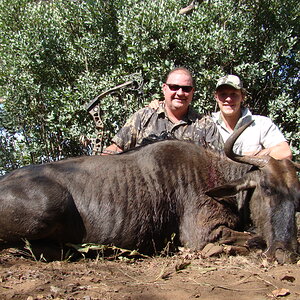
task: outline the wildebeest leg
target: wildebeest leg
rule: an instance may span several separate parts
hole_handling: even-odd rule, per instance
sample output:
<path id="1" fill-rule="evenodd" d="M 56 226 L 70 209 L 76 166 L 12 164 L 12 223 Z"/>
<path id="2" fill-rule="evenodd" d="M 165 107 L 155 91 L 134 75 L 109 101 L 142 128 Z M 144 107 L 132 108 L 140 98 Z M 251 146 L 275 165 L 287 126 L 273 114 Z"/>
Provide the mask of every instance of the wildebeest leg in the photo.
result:
<path id="1" fill-rule="evenodd" d="M 197 250 L 201 250 L 207 243 L 221 242 L 219 241 L 230 243 L 237 242 L 242 239 L 243 242 L 249 238 L 249 233 L 245 234 L 235 231 L 238 227 L 239 220 L 237 208 L 235 203 L 235 199 L 230 199 L 233 201 L 219 202 L 212 199 L 208 199 L 203 203 L 199 200 L 199 204 L 195 203 L 191 203 L 186 209 L 180 229 L 181 233 L 181 239 L 187 247 Z"/>
<path id="2" fill-rule="evenodd" d="M 265 249 L 267 245 L 265 240 L 260 236 L 254 233 L 246 232 L 241 232 L 230 229 L 227 227 L 223 226 L 217 229 L 217 233 L 219 236 L 218 244 L 229 245 L 224 247 L 224 252 L 230 255 L 238 254 L 243 255 L 248 254 L 249 251 L 253 249 Z M 288 260 L 285 255 L 285 261 L 289 261 Z M 279 252 L 278 256 L 282 255 Z M 276 259 L 280 258 L 276 256 Z"/>
<path id="3" fill-rule="evenodd" d="M 51 240 L 59 242 L 71 242 L 76 243 L 80 242 L 85 234 L 84 225 L 75 205 L 72 196 L 65 187 L 45 176 L 29 176 L 20 180 L 2 180 L 0 190 L 0 239 L 7 241 L 16 242 L 23 239 L 34 240 Z"/>
<path id="4" fill-rule="evenodd" d="M 254 239 L 253 234 L 246 232 L 241 232 L 233 230 L 225 226 L 219 226 L 216 230 L 211 233 L 217 237 L 218 236 L 217 245 L 210 243 L 206 245 L 201 253 L 205 257 L 214 256 L 212 255 L 217 255 L 223 251 L 229 255 L 248 255 L 250 250 L 248 242 Z M 218 246 L 221 244 L 223 246 Z"/>
<path id="5" fill-rule="evenodd" d="M 251 233 L 247 232 L 242 232 L 236 231 L 224 226 L 222 226 L 217 229 L 218 232 L 216 233 L 219 237 L 219 241 L 218 242 L 222 244 L 228 244 L 238 246 L 247 246 L 247 244 L 248 240 L 252 238 L 253 236 Z"/>

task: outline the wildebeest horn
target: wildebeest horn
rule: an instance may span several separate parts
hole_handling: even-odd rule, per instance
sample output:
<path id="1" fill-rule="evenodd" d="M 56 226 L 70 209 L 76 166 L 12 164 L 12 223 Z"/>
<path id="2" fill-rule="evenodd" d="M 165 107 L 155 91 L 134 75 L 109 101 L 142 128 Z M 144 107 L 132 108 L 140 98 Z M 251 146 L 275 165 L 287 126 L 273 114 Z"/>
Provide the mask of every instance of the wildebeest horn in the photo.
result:
<path id="1" fill-rule="evenodd" d="M 242 126 L 229 137 L 224 146 L 224 150 L 227 157 L 237 162 L 244 163 L 256 166 L 260 168 L 264 167 L 268 162 L 269 162 L 270 158 L 269 156 L 260 156 L 262 157 L 254 156 L 242 156 L 237 154 L 233 152 L 233 146 L 235 142 L 244 130 L 254 122 L 254 120 L 252 120 L 252 121 Z"/>

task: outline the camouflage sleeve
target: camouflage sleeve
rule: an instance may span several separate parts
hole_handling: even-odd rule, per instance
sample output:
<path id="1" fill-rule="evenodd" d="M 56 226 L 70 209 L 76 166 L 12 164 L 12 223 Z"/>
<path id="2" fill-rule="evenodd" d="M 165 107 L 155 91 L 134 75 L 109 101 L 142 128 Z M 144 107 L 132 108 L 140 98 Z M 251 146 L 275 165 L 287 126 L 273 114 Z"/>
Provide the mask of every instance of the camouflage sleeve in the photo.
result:
<path id="1" fill-rule="evenodd" d="M 112 140 L 113 144 L 114 143 L 119 147 L 124 150 L 127 150 L 135 147 L 137 143 L 137 139 L 141 130 L 142 130 L 143 125 L 144 121 L 143 121 L 149 113 L 149 112 L 153 113 L 154 110 L 147 108 L 142 108 L 136 112 L 127 120 L 125 124 L 120 130 L 114 137 Z"/>
<path id="2" fill-rule="evenodd" d="M 112 141 L 114 143 L 119 147 L 124 150 L 129 150 L 127 149 L 133 148 L 136 143 L 137 131 L 139 126 L 138 125 L 140 122 L 140 116 L 138 112 L 136 112 L 127 120 L 125 124 L 117 133 L 113 138 Z"/>

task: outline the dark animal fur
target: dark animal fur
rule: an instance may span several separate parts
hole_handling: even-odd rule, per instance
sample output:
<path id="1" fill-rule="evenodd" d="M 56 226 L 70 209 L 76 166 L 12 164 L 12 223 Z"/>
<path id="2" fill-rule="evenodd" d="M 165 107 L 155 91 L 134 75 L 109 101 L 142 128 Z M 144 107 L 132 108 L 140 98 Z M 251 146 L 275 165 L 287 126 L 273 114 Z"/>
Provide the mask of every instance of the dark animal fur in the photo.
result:
<path id="1" fill-rule="evenodd" d="M 221 189 L 227 183 L 243 177 L 249 178 L 257 184 L 256 192 L 251 194 L 250 206 L 253 221 L 270 248 L 276 243 L 281 242 L 289 251 L 295 251 L 296 243 L 295 220 L 295 201 L 292 190 L 277 181 L 273 184 L 273 170 L 251 170 L 252 166 L 235 163 L 208 150 L 187 142 L 172 140 L 155 143 L 121 155 L 80 157 L 43 165 L 30 166 L 14 171 L 0 179 L 0 238 L 7 241 L 17 241 L 23 238 L 34 240 L 42 239 L 55 241 L 76 243 L 91 242 L 106 244 L 113 244 L 122 248 L 137 249 L 144 253 L 151 254 L 162 249 L 172 234 L 176 232 L 177 242 L 193 249 L 202 249 L 207 243 L 230 237 L 239 226 L 238 208 L 244 205 L 245 191 L 238 205 L 235 197 L 224 198 L 225 194 L 235 195 L 235 184 L 225 186 L 226 193 Z M 272 196 L 268 195 L 270 202 L 263 204 L 268 189 L 273 189 Z M 221 186 L 220 193 L 213 188 Z M 217 202 L 213 197 L 222 197 Z M 274 194 L 280 193 L 280 199 Z M 205 193 L 212 188 L 212 193 Z"/>

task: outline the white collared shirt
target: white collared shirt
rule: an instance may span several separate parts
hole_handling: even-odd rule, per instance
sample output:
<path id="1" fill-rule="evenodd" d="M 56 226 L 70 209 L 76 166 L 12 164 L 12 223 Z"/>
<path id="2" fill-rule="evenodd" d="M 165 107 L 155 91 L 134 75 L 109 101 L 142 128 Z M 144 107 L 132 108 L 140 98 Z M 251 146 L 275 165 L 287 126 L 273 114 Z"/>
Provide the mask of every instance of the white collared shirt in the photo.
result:
<path id="1" fill-rule="evenodd" d="M 237 140 L 234 145 L 233 149 L 236 154 L 242 155 L 247 152 L 256 152 L 261 150 L 267 148 L 274 146 L 287 140 L 285 138 L 277 126 L 273 122 L 270 118 L 264 116 L 256 115 L 252 115 L 249 109 L 243 107 L 242 111 L 242 115 L 235 127 L 234 131 L 249 121 L 254 120 L 254 123 L 249 126 L 241 135 Z M 227 129 L 223 120 L 222 120 L 220 112 L 215 112 L 217 113 L 212 113 L 212 118 L 216 125 L 224 141 L 225 142 L 232 133 Z"/>

